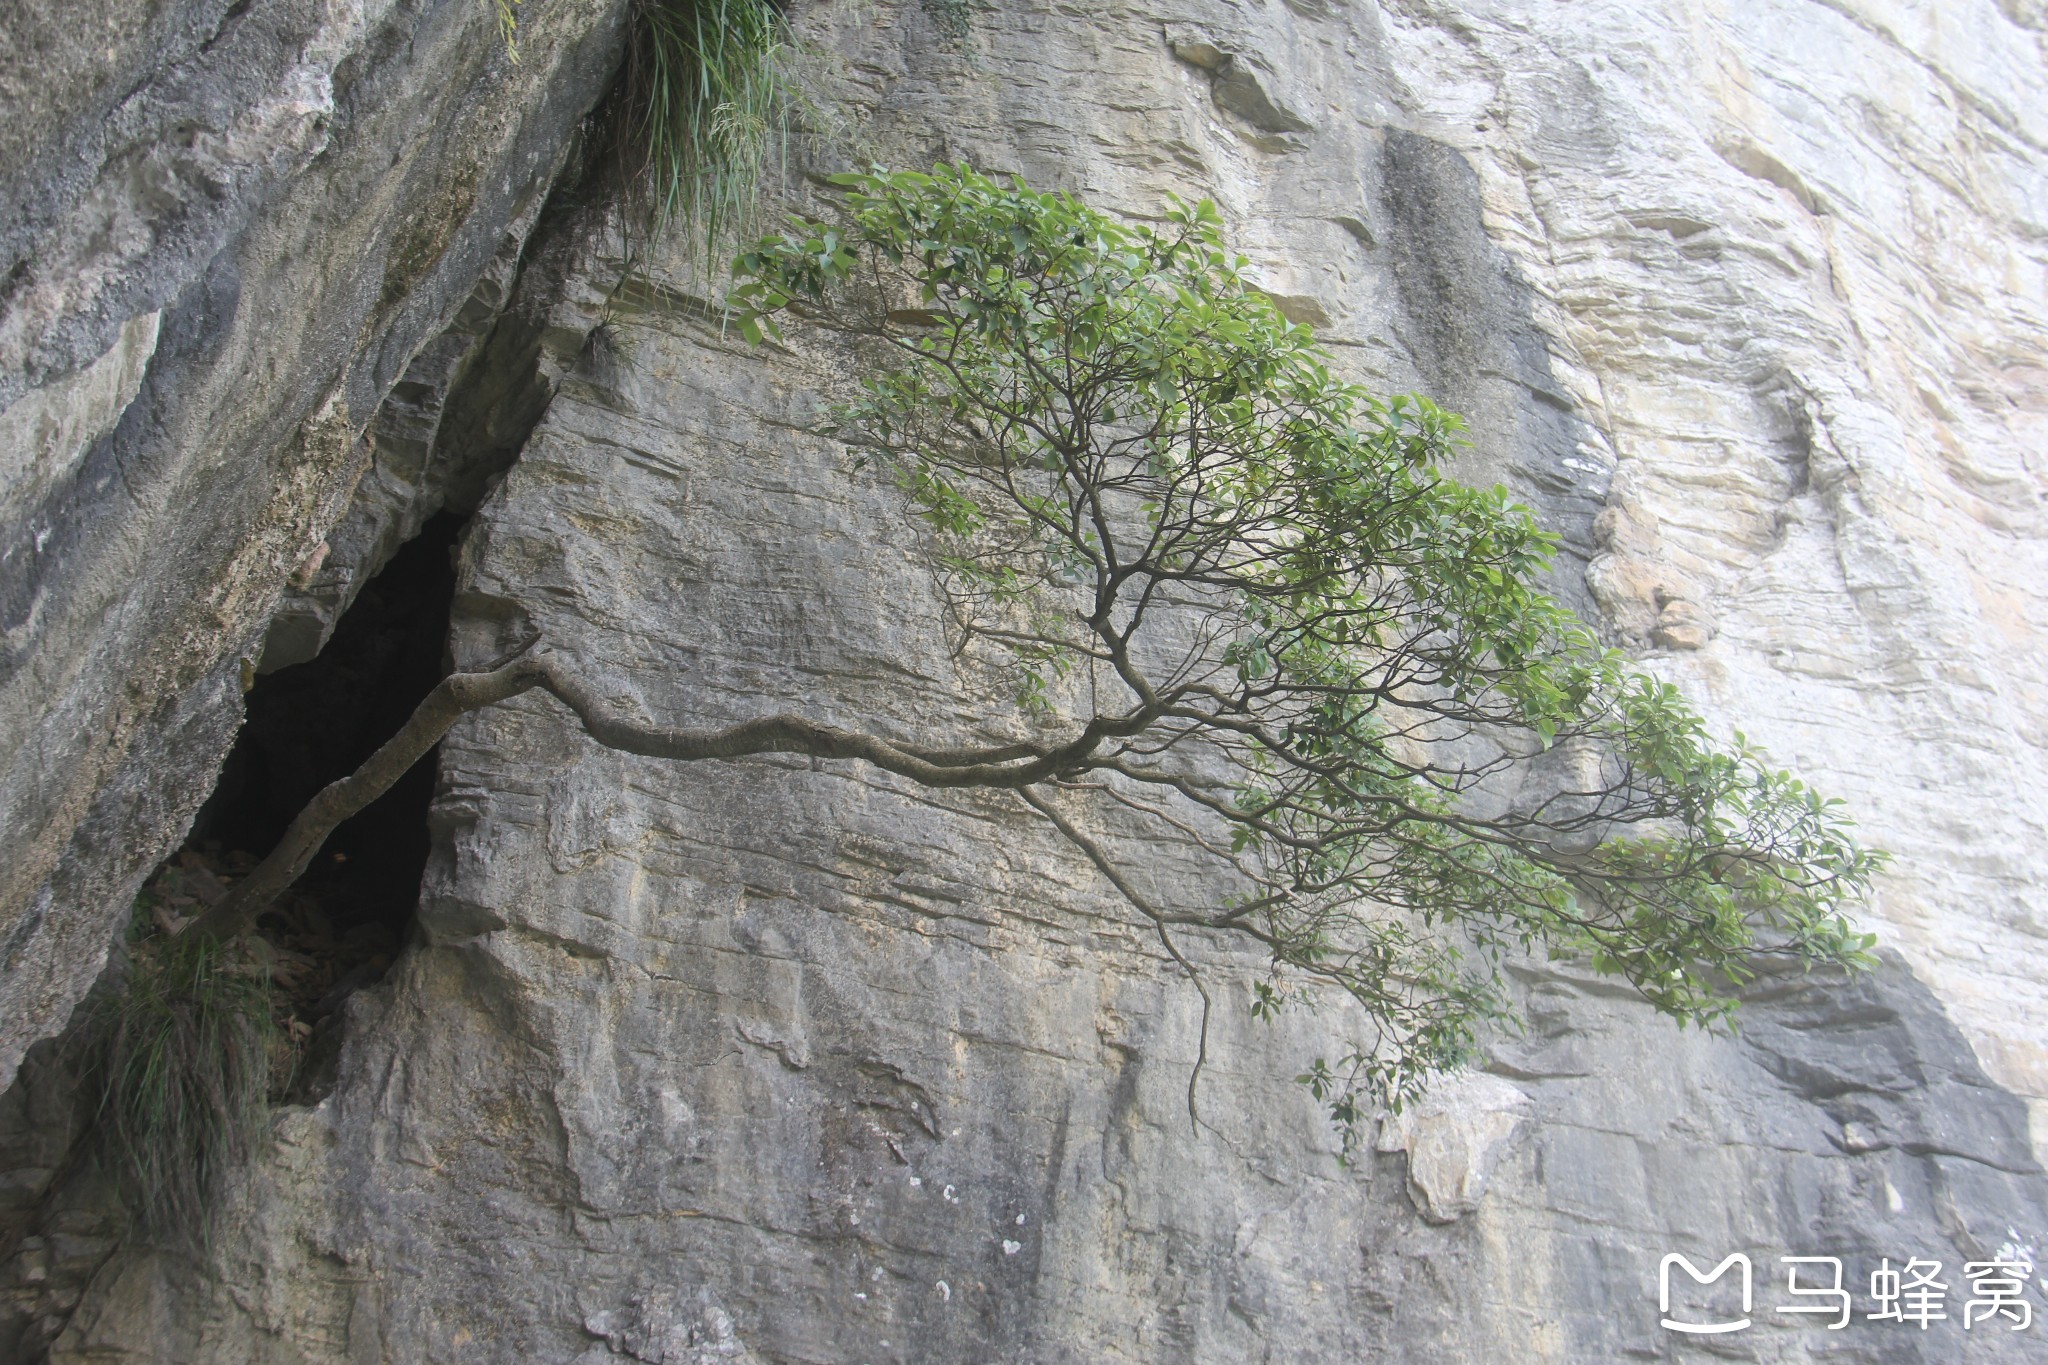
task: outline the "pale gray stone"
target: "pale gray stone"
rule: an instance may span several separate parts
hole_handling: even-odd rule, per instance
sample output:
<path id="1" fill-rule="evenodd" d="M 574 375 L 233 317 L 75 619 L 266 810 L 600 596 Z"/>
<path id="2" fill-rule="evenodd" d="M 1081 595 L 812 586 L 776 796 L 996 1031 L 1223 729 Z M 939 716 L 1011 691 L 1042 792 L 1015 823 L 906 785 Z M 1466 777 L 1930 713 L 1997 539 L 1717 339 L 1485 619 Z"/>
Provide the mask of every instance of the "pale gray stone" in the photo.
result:
<path id="1" fill-rule="evenodd" d="M 1476 1209 L 1493 1171 L 1530 1114 L 1531 1098 L 1512 1083 L 1481 1073 L 1448 1074 L 1419 1097 L 1381 1119 L 1376 1150 L 1383 1154 L 1407 1153 L 1408 1192 L 1420 1212 L 1432 1223 L 1448 1223 Z"/>
<path id="2" fill-rule="evenodd" d="M 528 698 L 467 720 L 446 742 L 417 944 L 381 984 L 352 996 L 334 1092 L 281 1114 L 204 1267 L 127 1246 L 89 1181 L 58 1178 L 76 1114 L 60 1068 L 40 1051 L 0 1107 L 9 1315 L 66 1360 L 1587 1361 L 1702 1357 L 1657 1322 L 1660 1258 L 1754 1259 L 1758 1312 L 1716 1359 L 2031 1360 L 2044 1332 L 1961 1331 L 1962 1263 L 2048 1246 L 2048 1196 L 2028 1118 L 2048 1100 L 2048 972 L 2040 966 L 2044 712 L 2039 351 L 2047 106 L 2034 8 L 1601 0 L 1576 5 L 1155 2 L 979 8 L 967 52 L 944 45 L 911 6 L 815 4 L 799 14 L 874 152 L 907 163 L 952 156 L 1150 216 L 1170 193 L 1215 195 L 1262 288 L 1320 328 L 1347 372 L 1382 392 L 1421 388 L 1473 419 L 1466 475 L 1507 481 L 1562 538 L 1557 590 L 1695 695 L 1715 728 L 1743 728 L 1853 808 L 1898 859 L 1869 918 L 1889 946 L 1868 976 L 1768 972 L 1749 992 L 1740 1035 L 1686 1032 L 1568 963 L 1517 968 L 1525 1031 L 1489 1036 L 1475 1073 L 1397 1119 L 1350 1167 L 1295 1074 L 1344 1022 L 1340 1011 L 1257 1024 L 1221 985 L 1250 964 L 1222 944 L 1191 945 L 1220 988 L 1196 1127 L 1185 1108 L 1200 1004 L 1087 864 L 1000 796 L 927 793 L 864 771 L 778 760 L 668 768 L 594 747 L 552 702 Z M 514 346 L 480 346 L 455 315 L 518 254 L 494 228 L 448 276 L 430 326 L 394 330 L 341 425 L 351 435 L 409 366 L 428 402 L 384 404 L 389 465 L 358 503 L 280 530 L 237 628 L 202 640 L 212 668 L 252 645 L 287 577 L 328 542 L 297 603 L 316 639 L 345 597 L 305 604 L 322 573 L 372 565 L 414 516 L 477 499 L 454 624 L 457 662 L 484 664 L 538 630 L 625 706 L 696 724 L 786 708 L 899 733 L 967 732 L 1001 683 L 944 650 L 918 532 L 873 471 L 856 472 L 814 423 L 859 360 L 803 328 L 759 351 L 710 320 L 703 280 L 658 254 L 629 290 L 592 237 L 563 247 Z M 217 666 L 162 719 L 123 780 L 84 784 L 110 810 L 74 864 L 117 892 L 198 803 L 234 717 L 233 687 Z M 1842 1334 L 1782 1315 L 1783 1255 L 1842 1255 L 1856 1290 L 1880 1257 L 1943 1260 L 1952 1316 L 1927 1333 L 1860 1322 Z M 401 459 L 466 429 L 503 393 L 546 408 L 501 481 L 458 495 Z M 113 911 L 65 888 L 36 899 L 76 994 L 104 946 Z M 225 343 L 168 306 L 149 373 Z M 1139 860 L 1155 886 L 1188 899 L 1208 890 L 1164 841 Z M 341 269 L 375 257 L 375 237 L 299 227 Z M 1228 70 L 1301 125 L 1276 131 L 1224 98 Z M 66 361 L 75 374 L 108 350 L 118 318 Z M 18 1017 L 21 1042 L 51 1031 L 55 1007 Z M 244 474 L 273 447 L 232 440 Z"/>
<path id="3" fill-rule="evenodd" d="M 495 257 L 514 257 L 587 112 L 610 81 L 622 40 L 623 0 L 556 0 L 531 8 L 520 62 L 511 62 L 480 0 L 317 0 L 59 4 L 25 0 L 0 12 L 0 425 L 9 446 L 0 468 L 0 819 L 11 839 L 0 873 L 0 1075 L 12 1076 L 26 1046 L 58 1029 L 98 972 L 142 874 L 180 840 L 239 724 L 236 683 L 255 662 L 280 591 L 336 526 L 364 464 L 363 430 L 421 349 L 459 317 Z"/>

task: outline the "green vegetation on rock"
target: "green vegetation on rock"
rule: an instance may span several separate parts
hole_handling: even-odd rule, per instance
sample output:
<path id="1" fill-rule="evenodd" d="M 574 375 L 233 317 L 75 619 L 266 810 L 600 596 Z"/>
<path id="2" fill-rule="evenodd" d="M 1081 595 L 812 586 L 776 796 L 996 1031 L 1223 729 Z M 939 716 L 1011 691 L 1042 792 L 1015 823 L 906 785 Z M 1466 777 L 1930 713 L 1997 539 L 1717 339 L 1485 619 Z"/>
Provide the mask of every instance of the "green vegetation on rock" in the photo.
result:
<path id="1" fill-rule="evenodd" d="M 1078 201 L 944 166 L 929 174 L 846 175 L 840 221 L 797 221 L 741 257 L 741 329 L 758 342 L 788 312 L 885 343 L 888 361 L 834 417 L 844 442 L 888 467 L 931 534 L 960 646 L 1009 663 L 1019 684 L 1008 724 L 1020 755 L 1053 756 L 1049 772 L 1016 790 L 1092 859 L 1187 967 L 1178 939 L 1200 932 L 1256 942 L 1268 966 L 1250 992 L 1257 1013 L 1334 988 L 1359 1002 L 1370 1026 L 1302 1076 L 1345 1129 L 1472 1050 L 1479 1022 L 1506 1013 L 1502 962 L 1529 948 L 1574 957 L 1628 982 L 1662 1012 L 1701 1025 L 1727 1019 L 1760 956 L 1863 966 L 1871 943 L 1840 912 L 1864 894 L 1880 858 L 1856 843 L 1841 810 L 1742 741 L 1718 745 L 1676 690 L 1630 665 L 1539 586 L 1557 543 L 1504 490 L 1471 488 L 1442 475 L 1462 424 L 1423 397 L 1378 398 L 1339 378 L 1307 328 L 1287 322 L 1224 246 L 1212 205 L 1176 203 L 1161 227 L 1124 224 Z M 1220 893 L 1208 904 L 1163 903 L 1117 846 L 1120 830 L 1150 827 L 1214 863 Z"/>
<path id="2" fill-rule="evenodd" d="M 739 258 L 738 327 L 758 343 L 789 313 L 852 337 L 880 362 L 833 420 L 849 448 L 888 467 L 926 531 L 959 654 L 1004 665 L 1015 687 L 982 695 L 962 733 L 889 734 L 784 712 L 697 730 L 625 712 L 570 659 L 536 639 L 493 669 L 447 676 L 375 755 L 309 802 L 276 848 L 186 930 L 216 940 L 246 934 L 340 822 L 375 799 L 466 714 L 541 688 L 568 707 L 600 745 L 654 759 L 695 761 L 780 753 L 871 765 L 926 787 L 1005 791 L 1079 850 L 1145 920 L 1204 1001 L 1203 1050 L 1213 995 L 1186 948 L 1192 938 L 1256 948 L 1263 958 L 1246 991 L 1255 1013 L 1348 996 L 1362 1022 L 1302 1075 L 1352 1144 L 1364 1119 L 1472 1054 L 1481 1024 L 1509 1013 L 1504 965 L 1531 949 L 1580 959 L 1683 1022 L 1726 1021 L 1762 958 L 1862 967 L 1872 942 L 1844 918 L 1882 861 L 1857 843 L 1841 810 L 1744 743 L 1718 744 L 1676 690 L 1635 668 L 1540 588 L 1556 544 L 1502 489 L 1471 489 L 1442 475 L 1461 423 L 1423 398 L 1380 399 L 1337 377 L 1307 328 L 1288 323 L 1225 248 L 1213 206 L 1176 203 L 1159 228 L 1121 224 L 1078 201 L 942 166 L 932 174 L 846 175 L 839 222 L 798 221 Z M 1176 862 L 1209 862 L 1214 893 L 1197 901 L 1164 897 L 1147 871 L 1166 844 Z"/>
<path id="3" fill-rule="evenodd" d="M 769 0 L 637 0 L 623 80 L 630 176 L 648 232 L 682 224 L 709 255 L 751 227 L 770 152 L 785 135 L 797 95 L 789 72 L 790 35 L 779 9 Z"/>
<path id="4" fill-rule="evenodd" d="M 963 44 L 972 32 L 973 18 L 971 0 L 921 0 L 921 7 L 941 33 L 950 43 Z"/>
<path id="5" fill-rule="evenodd" d="M 786 137 L 801 100 L 789 59 L 795 48 L 780 6 L 772 0 L 633 0 L 625 60 L 620 73 L 611 139 L 620 160 L 631 209 L 629 230 L 653 235 L 680 224 L 707 261 L 753 226 L 762 178 L 773 148 Z M 488 0 L 510 59 L 518 62 L 519 0 Z"/>
<path id="6" fill-rule="evenodd" d="M 122 992 L 101 1006 L 94 1028 L 101 1099 L 96 1121 L 129 1207 L 143 1230 L 160 1242 L 191 1247 L 207 1241 L 224 1176 L 244 1163 L 264 1129 L 274 1068 L 286 1049 L 273 1017 L 268 967 L 254 942 L 144 931 L 132 939 Z"/>

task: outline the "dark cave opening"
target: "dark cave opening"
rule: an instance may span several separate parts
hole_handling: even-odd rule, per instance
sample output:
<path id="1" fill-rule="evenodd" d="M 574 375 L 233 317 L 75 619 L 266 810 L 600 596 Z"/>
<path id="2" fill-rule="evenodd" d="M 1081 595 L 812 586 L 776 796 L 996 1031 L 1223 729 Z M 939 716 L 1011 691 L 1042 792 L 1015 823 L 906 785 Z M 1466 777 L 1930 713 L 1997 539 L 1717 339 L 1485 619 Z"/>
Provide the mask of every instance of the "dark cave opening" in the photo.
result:
<path id="1" fill-rule="evenodd" d="M 246 721 L 175 865 L 233 878 L 270 850 L 300 810 L 323 786 L 352 771 L 394 733 L 446 672 L 447 630 L 455 583 L 454 552 L 465 519 L 445 512 L 433 517 L 358 594 L 316 657 L 258 678 L 245 699 Z M 336 829 L 302 878 L 265 914 L 258 928 L 271 949 L 281 1012 L 296 1020 L 307 1043 L 295 1092 L 319 1093 L 339 1043 L 334 1022 L 347 995 L 379 978 L 406 945 L 431 844 L 427 816 L 437 776 L 438 749 L 421 758 L 387 793 Z"/>
<path id="2" fill-rule="evenodd" d="M 293 817 L 323 786 L 350 772 L 396 731 L 444 674 L 447 626 L 454 587 L 452 555 L 463 521 L 445 512 L 431 519 L 359 593 L 316 658 L 259 677 L 246 698 L 246 719 L 214 793 L 195 819 L 191 842 L 261 856 L 279 840 Z M 337 828 L 298 887 L 317 897 L 338 928 L 372 924 L 401 929 L 411 916 L 429 846 L 425 816 L 436 776 L 431 752 L 382 797 Z"/>

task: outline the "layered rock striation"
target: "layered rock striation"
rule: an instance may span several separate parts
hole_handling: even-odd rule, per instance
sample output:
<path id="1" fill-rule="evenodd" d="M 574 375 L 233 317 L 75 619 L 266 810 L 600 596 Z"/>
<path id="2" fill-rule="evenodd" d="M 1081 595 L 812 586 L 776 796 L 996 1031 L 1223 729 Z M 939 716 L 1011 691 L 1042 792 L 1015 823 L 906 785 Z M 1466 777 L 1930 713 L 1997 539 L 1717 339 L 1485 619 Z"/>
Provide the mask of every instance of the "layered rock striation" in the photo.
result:
<path id="1" fill-rule="evenodd" d="M 1735 1037 L 1682 1032 L 1610 984 L 1553 964 L 1518 971 L 1527 1022 L 1345 1168 L 1314 1102 L 1290 1082 L 1334 1020 L 1217 1012 L 1196 1130 L 1185 1111 L 1201 1003 L 1086 862 L 1001 795 L 937 795 L 855 768 L 771 759 L 671 767 L 598 749 L 551 700 L 529 697 L 468 719 L 445 742 L 416 942 L 380 985 L 352 996 L 332 1092 L 282 1111 L 206 1265 L 121 1242 L 85 1176 L 61 1176 L 64 1079 L 37 1060 L 0 1107 L 23 1211 L 8 1289 L 60 1360 L 1588 1360 L 1694 1358 L 1706 1348 L 1658 1326 L 1660 1258 L 1753 1258 L 1758 1311 L 1715 1355 L 1763 1360 L 2030 1360 L 2047 1330 L 1962 1329 L 1963 1264 L 2048 1247 L 2048 976 L 2038 961 L 2043 763 L 2043 312 L 2048 310 L 2043 16 L 2022 5 L 1498 3 L 1169 3 L 980 9 L 960 42 L 919 5 L 817 3 L 797 13 L 859 152 L 903 164 L 955 158 L 1147 217 L 1172 193 L 1214 196 L 1273 297 L 1375 388 L 1425 391 L 1472 419 L 1467 477 L 1508 482 L 1564 540 L 1557 590 L 1703 705 L 1854 806 L 1870 839 L 1898 854 L 1869 918 L 1889 946 L 1867 977 L 1767 976 Z M 22 659 L 77 680 L 9 720 L 102 757 L 11 771 L 49 851 L 24 869 L 4 987 L 15 1050 L 53 1031 L 102 958 L 134 880 L 189 821 L 236 720 L 233 668 L 316 650 L 355 580 L 437 507 L 470 508 L 450 649 L 474 668 L 539 632 L 623 707 L 700 725 L 780 708 L 897 733 L 958 732 L 996 681 L 946 653 L 922 542 L 888 486 L 815 430 L 859 359 L 815 334 L 756 350 L 725 329 L 685 252 L 622 264 L 599 216 L 519 249 L 617 38 L 612 10 L 532 0 L 522 63 L 501 68 L 479 17 L 426 6 L 407 59 L 461 61 L 529 93 L 530 178 L 479 176 L 500 198 L 385 312 L 362 308 L 351 349 L 289 350 L 328 295 L 268 293 L 267 330 L 195 329 L 190 303 L 120 304 L 70 359 L 18 361 L 44 442 L 4 492 L 50 529 L 49 622 L 93 572 L 88 532 L 160 556 L 93 625 L 22 636 Z M 449 94 L 363 76 L 347 154 L 323 152 L 244 212 L 246 241 L 301 241 L 321 280 L 359 279 L 453 175 L 421 169 L 403 209 L 366 199 L 342 229 L 306 195 L 357 192 L 322 165 L 380 165 Z M 1861 1321 L 1843 1332 L 1780 1313 L 1787 1255 L 1841 1256 L 1857 1291 L 1881 1258 L 1944 1261 L 1952 1315 L 1929 1331 Z M 155 504 L 62 502 L 115 453 L 167 479 Z M 1165 895 L 1207 895 L 1192 866 L 1161 842 L 1145 866 Z M 260 362 L 277 385 L 172 396 Z M 62 1297 L 46 1291 L 65 1238 L 91 1235 Z M 205 623 L 146 604 L 234 593 Z M 182 492 L 235 482 L 239 520 Z M 135 678 L 160 715 L 104 701 Z M 792 173 L 781 192 L 816 207 L 815 181 Z M 1198 944 L 1219 980 L 1244 962 Z M 351 503 L 342 469 L 377 460 Z"/>
<path id="2" fill-rule="evenodd" d="M 261 6 L 194 0 L 140 7 L 116 1 L 92 6 L 17 4 L 0 17 L 0 275 L 0 752 L 0 818 L 13 836 L 0 885 L 0 1068 L 11 1074 L 27 1044 L 56 1031 L 97 974 L 142 875 L 181 839 L 239 723 L 238 685 L 263 657 L 263 639 L 289 577 L 310 578 L 369 458 L 365 429 L 426 344 L 489 298 L 489 272 L 529 234 L 586 115 L 609 85 L 623 38 L 623 2 L 568 0 L 536 13 L 514 64 L 487 8 L 466 0 L 310 1 Z"/>

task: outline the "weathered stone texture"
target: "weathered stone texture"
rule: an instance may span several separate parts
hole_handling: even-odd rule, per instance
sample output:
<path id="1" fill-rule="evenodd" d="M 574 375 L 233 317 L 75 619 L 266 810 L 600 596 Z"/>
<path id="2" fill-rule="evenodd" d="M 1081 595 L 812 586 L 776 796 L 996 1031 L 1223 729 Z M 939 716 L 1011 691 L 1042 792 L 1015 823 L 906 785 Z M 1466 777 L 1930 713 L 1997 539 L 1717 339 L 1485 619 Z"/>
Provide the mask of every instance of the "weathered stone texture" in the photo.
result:
<path id="1" fill-rule="evenodd" d="M 610 80 L 621 41 L 622 0 L 560 0 L 534 9 L 519 64 L 509 62 L 488 7 L 471 0 L 304 0 L 251 6 L 219 0 L 53 5 L 34 0 L 0 18 L 0 557 L 0 819 L 11 839 L 0 877 L 0 1072 L 11 1076 L 27 1044 L 56 1030 L 97 972 L 141 873 L 179 840 L 240 720 L 234 683 L 255 656 L 279 592 L 343 512 L 365 456 L 358 438 L 418 349 L 451 322 L 495 253 L 516 252 L 586 113 Z"/>
<path id="2" fill-rule="evenodd" d="M 1759 1272 L 1756 1326 L 1711 1346 L 1714 1359 L 1908 1361 L 2038 1359 L 2042 1334 L 1858 1326 L 1840 1335 L 1774 1313 L 1788 1253 L 1948 1263 L 2048 1246 L 2048 1195 L 2028 1121 L 2048 1100 L 2039 892 L 2047 682 L 2040 645 L 2048 161 L 2040 15 L 2023 7 L 1769 0 L 1762 4 L 1195 0 L 979 10 L 967 51 L 947 46 L 916 2 L 802 10 L 872 148 L 903 163 L 955 157 L 1148 215 L 1172 192 L 1214 195 L 1267 288 L 1375 387 L 1425 389 L 1473 419 L 1470 475 L 1508 480 L 1565 539 L 1559 588 L 1706 705 L 1855 806 L 1872 838 L 1900 854 L 1871 917 L 1894 947 L 1867 978 L 1767 977 L 1737 1038 L 1681 1032 L 1608 983 L 1533 965 L 1517 977 L 1530 1023 L 1346 1170 L 1312 1101 L 1287 1080 L 1340 1020 L 1299 1014 L 1265 1026 L 1227 1002 L 1214 1019 L 1197 1132 L 1185 1112 L 1200 1003 L 1085 863 L 1001 796 L 933 795 L 858 769 L 770 760 L 671 768 L 598 750 L 551 701 L 526 698 L 465 722 L 447 742 L 419 944 L 380 986 L 355 996 L 335 1092 L 292 1112 L 231 1211 L 216 1282 L 132 1248 L 108 1261 L 56 1347 L 56 1360 L 1689 1360 L 1709 1353 L 1657 1327 L 1658 1258 L 1748 1252 Z M 964 728 L 997 681 L 945 654 L 913 524 L 811 426 L 854 365 L 817 336 L 753 352 L 711 321 L 690 271 L 656 258 L 611 308 L 467 538 L 455 654 L 480 665 L 538 629 L 624 705 L 699 724 L 787 708 L 900 733 Z M 1188 863 L 1156 844 L 1146 873 L 1171 895 L 1202 895 Z M 90 383 L 120 393 L 121 359 Z"/>

